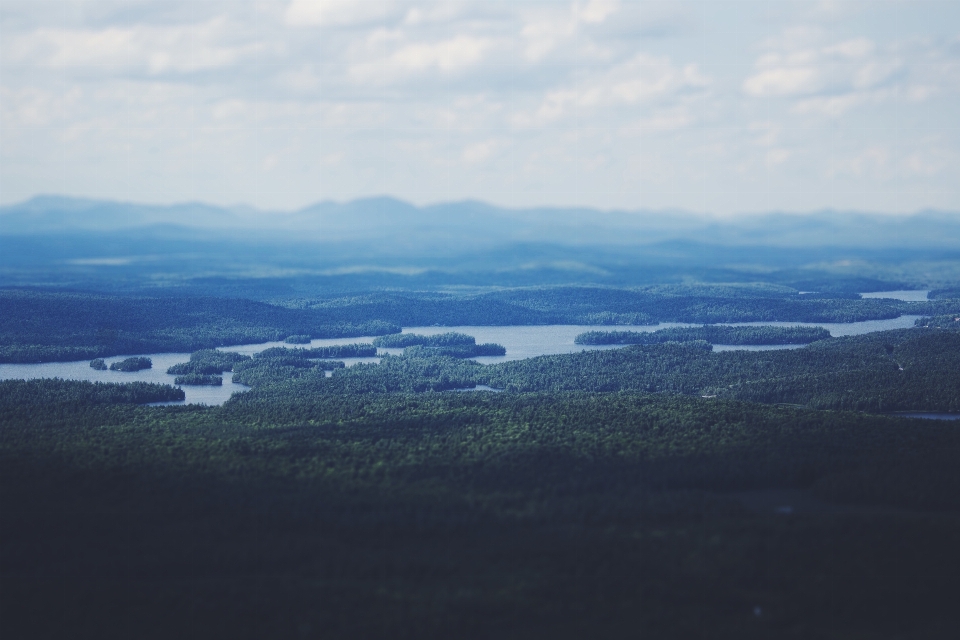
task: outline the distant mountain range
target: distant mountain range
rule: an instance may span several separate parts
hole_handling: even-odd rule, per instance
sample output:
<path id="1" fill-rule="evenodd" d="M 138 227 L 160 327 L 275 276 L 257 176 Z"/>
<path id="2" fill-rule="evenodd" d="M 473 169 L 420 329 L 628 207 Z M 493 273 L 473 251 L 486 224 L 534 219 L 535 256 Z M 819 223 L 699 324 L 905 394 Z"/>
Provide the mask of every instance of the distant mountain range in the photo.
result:
<path id="1" fill-rule="evenodd" d="M 468 250 L 520 243 L 531 243 L 574 246 L 647 245 L 676 241 L 733 246 L 810 247 L 814 246 L 887 247 L 954 249 L 960 247 L 960 214 L 930 211 L 904 216 L 826 211 L 804 214 L 773 213 L 724 219 L 676 211 L 611 211 L 583 208 L 546 208 L 508 209 L 476 201 L 453 202 L 420 207 L 387 196 L 343 202 L 324 201 L 292 212 L 261 211 L 246 207 L 221 207 L 200 203 L 153 205 L 53 196 L 39 196 L 22 203 L 0 207 L 0 236 L 25 236 L 132 231 L 178 233 L 188 237 L 231 236 L 319 243 L 389 243 L 412 250 L 425 247 L 458 246 Z"/>

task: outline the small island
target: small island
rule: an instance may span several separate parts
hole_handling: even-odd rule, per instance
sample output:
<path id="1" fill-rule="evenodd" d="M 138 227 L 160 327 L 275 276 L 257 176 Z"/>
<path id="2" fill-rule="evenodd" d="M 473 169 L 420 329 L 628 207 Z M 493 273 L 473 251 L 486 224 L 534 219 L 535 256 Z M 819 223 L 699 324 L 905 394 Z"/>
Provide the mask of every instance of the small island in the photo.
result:
<path id="1" fill-rule="evenodd" d="M 177 385 L 197 385 L 218 386 L 222 386 L 223 382 L 222 376 L 192 373 L 190 374 L 182 375 L 176 377 L 174 383 Z"/>
<path id="2" fill-rule="evenodd" d="M 381 348 L 402 348 L 414 346 L 439 347 L 473 345 L 477 342 L 474 337 L 466 334 L 451 332 L 436 335 L 404 334 L 395 334 L 382 336 L 374 339 L 373 346 Z"/>
<path id="3" fill-rule="evenodd" d="M 659 330 L 652 332 L 614 331 L 593 331 L 580 334 L 574 340 L 575 344 L 586 345 L 613 345 L 658 344 L 669 342 L 682 342 L 705 341 L 712 344 L 737 345 L 773 345 L 806 344 L 831 338 L 829 331 L 822 327 L 731 326 L 705 325 L 701 327 L 671 328 Z"/>
<path id="4" fill-rule="evenodd" d="M 95 370 L 107 370 L 108 368 L 103 358 L 96 358 L 90 362 L 90 367 Z"/>
<path id="5" fill-rule="evenodd" d="M 501 345 L 493 343 L 486 343 L 482 344 L 472 344 L 435 347 L 417 345 L 405 348 L 404 355 L 411 357 L 428 357 L 443 356 L 463 359 L 484 356 L 502 356 L 506 354 L 506 349 Z"/>
<path id="6" fill-rule="evenodd" d="M 242 362 L 251 360 L 250 356 L 229 352 L 211 349 L 204 349 L 192 353 L 189 362 L 175 364 L 167 369 L 167 374 L 182 376 L 193 374 L 198 375 L 213 375 L 232 370 L 234 366 Z"/>
<path id="7" fill-rule="evenodd" d="M 152 360 L 147 357 L 132 357 L 121 361 L 113 363 L 110 365 L 109 369 L 113 371 L 130 372 L 134 372 L 152 368 Z"/>

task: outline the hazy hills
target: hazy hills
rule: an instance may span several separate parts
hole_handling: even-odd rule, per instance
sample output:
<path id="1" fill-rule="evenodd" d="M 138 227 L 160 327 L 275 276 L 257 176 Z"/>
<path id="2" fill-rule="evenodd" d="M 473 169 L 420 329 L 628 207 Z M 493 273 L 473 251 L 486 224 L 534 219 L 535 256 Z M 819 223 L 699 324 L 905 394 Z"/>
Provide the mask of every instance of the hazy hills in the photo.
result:
<path id="1" fill-rule="evenodd" d="M 181 228 L 184 237 L 210 238 L 210 233 L 326 243 L 389 242 L 411 249 L 456 245 L 463 249 L 494 247 L 509 243 L 538 243 L 565 245 L 645 245 L 674 241 L 726 245 L 807 247 L 816 246 L 944 248 L 960 247 L 960 214 L 924 212 L 908 216 L 873 215 L 861 213 L 819 212 L 808 214 L 762 214 L 723 219 L 677 211 L 610 211 L 582 208 L 507 209 L 475 201 L 453 202 L 420 207 L 389 197 L 366 198 L 343 203 L 326 201 L 290 212 L 260 211 L 245 207 L 220 207 L 199 203 L 152 205 L 42 195 L 22 203 L 0 207 L 0 235 L 40 235 L 80 232 L 113 232 L 162 227 Z M 208 232 L 192 234 L 188 230 Z"/>
<path id="2" fill-rule="evenodd" d="M 21 204 L 0 207 L 0 286 L 53 286 L 103 290 L 154 290 L 191 287 L 204 294 L 270 298 L 332 290 L 351 291 L 385 288 L 504 287 L 579 284 L 626 286 L 677 282 L 763 282 L 814 291 L 827 287 L 854 292 L 894 289 L 951 287 L 960 281 L 960 215 L 926 212 L 904 217 L 857 213 L 765 214 L 722 219 L 676 211 L 605 211 L 581 208 L 505 209 L 473 200 L 420 207 L 384 196 L 345 202 L 323 202 L 295 211 L 279 212 L 191 203 L 162 206 L 41 195 Z"/>

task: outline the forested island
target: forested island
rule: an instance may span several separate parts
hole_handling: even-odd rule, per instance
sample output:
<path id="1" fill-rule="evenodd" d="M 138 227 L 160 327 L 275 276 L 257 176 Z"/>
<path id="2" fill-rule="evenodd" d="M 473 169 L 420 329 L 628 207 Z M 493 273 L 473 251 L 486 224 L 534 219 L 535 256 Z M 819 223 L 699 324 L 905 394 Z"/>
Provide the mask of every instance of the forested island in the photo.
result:
<path id="1" fill-rule="evenodd" d="M 179 385 L 218 386 L 222 386 L 223 382 L 222 376 L 194 373 L 187 373 L 189 374 L 179 375 L 175 378 L 174 384 Z"/>
<path id="2" fill-rule="evenodd" d="M 109 369 L 113 371 L 133 372 L 152 368 L 152 360 L 147 357 L 132 357 L 110 364 Z"/>
<path id="3" fill-rule="evenodd" d="M 579 334 L 575 339 L 575 344 L 595 345 L 661 344 L 667 342 L 681 342 L 704 341 L 713 344 L 738 345 L 773 345 L 806 344 L 830 338 L 830 332 L 822 327 L 772 327 L 768 326 L 748 327 L 720 326 L 705 326 L 701 327 L 663 329 L 652 332 L 614 331 L 596 331 Z"/>
<path id="4" fill-rule="evenodd" d="M 475 345 L 476 341 L 474 337 L 461 333 L 450 332 L 428 336 L 410 333 L 393 334 L 374 338 L 373 346 L 380 348 L 403 348 L 411 346 L 440 347 Z"/>

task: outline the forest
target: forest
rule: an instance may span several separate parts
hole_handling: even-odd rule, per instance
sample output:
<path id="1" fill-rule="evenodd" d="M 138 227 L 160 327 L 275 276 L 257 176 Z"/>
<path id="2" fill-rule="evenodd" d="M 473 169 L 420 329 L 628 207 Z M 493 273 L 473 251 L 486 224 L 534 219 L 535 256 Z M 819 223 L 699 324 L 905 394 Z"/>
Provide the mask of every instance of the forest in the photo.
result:
<path id="1" fill-rule="evenodd" d="M 100 293 L 62 292 L 26 289 L 0 289 L 0 362 L 40 362 L 78 360 L 139 353 L 187 351 L 230 345 L 281 341 L 288 337 L 335 338 L 399 334 L 402 326 L 591 324 L 595 325 L 654 324 L 665 322 L 713 323 L 767 321 L 840 322 L 895 318 L 903 314 L 933 316 L 960 314 L 960 299 L 944 299 L 911 303 L 892 300 L 815 297 L 777 286 L 663 286 L 622 289 L 599 287 L 537 287 L 471 295 L 455 295 L 446 293 L 377 291 L 321 299 L 289 299 L 278 305 L 239 299 L 207 297 L 130 297 Z"/>
<path id="2" fill-rule="evenodd" d="M 284 393 L 271 384 L 237 396 L 224 407 L 141 407 L 124 403 L 104 404 L 81 383 L 2 383 L 0 397 L 3 566 L 0 605 L 8 629 L 30 629 L 30 637 L 56 637 L 65 626 L 80 636 L 99 629 L 94 611 L 111 611 L 111 635 L 153 638 L 198 634 L 237 637 L 491 637 L 519 627 L 538 637 L 634 634 L 679 637 L 826 637 L 835 630 L 872 638 L 950 637 L 957 570 L 956 509 L 960 507 L 959 430 L 947 423 L 639 392 L 309 394 L 303 378 Z M 52 616 L 46 595 L 54 590 L 59 600 Z"/>
<path id="3" fill-rule="evenodd" d="M 950 298 L 918 303 L 860 299 L 844 292 L 812 298 L 777 286 L 666 285 L 629 290 L 560 287 L 461 294 L 383 291 L 317 300 L 290 299 L 275 305 L 201 298 L 167 301 L 71 292 L 2 291 L 4 311 L 21 298 L 40 315 L 17 310 L 0 321 L 4 354 L 84 355 L 92 364 L 128 345 L 175 345 L 193 353 L 168 369 L 177 385 L 222 384 L 222 373 L 251 388 L 220 405 L 145 406 L 184 399 L 178 386 L 141 383 L 110 384 L 53 379 L 0 381 L 0 617 L 10 638 L 110 637 L 353 638 L 625 637 L 756 638 L 952 638 L 958 622 L 953 604 L 960 567 L 960 479 L 958 422 L 899 418 L 896 411 L 960 412 L 960 301 Z M 468 325 L 496 318 L 609 322 L 577 341 L 622 346 L 483 365 L 469 358 L 504 349 L 453 331 L 432 336 L 400 333 L 400 326 L 433 326 L 444 318 Z M 689 318 L 769 316 L 782 319 L 890 317 L 901 313 L 922 316 L 916 327 L 833 339 L 823 328 L 693 327 L 640 333 L 614 330 L 616 322 L 708 322 Z M 289 343 L 248 356 L 215 348 L 241 337 Z M 345 339 L 383 334 L 373 342 L 310 348 L 303 340 L 336 331 Z M 712 344 L 802 344 L 798 349 L 716 352 Z M 404 352 L 348 367 L 341 359 L 376 356 L 378 347 Z M 171 323 L 140 315 L 152 308 Z"/>
<path id="4" fill-rule="evenodd" d="M 754 327 L 706 326 L 700 327 L 662 329 L 651 332 L 615 331 L 593 331 L 580 334 L 574 339 L 576 344 L 597 345 L 656 344 L 670 342 L 706 341 L 712 344 L 739 345 L 772 345 L 805 344 L 830 338 L 830 332 L 822 327 L 781 327 L 759 326 Z"/>
<path id="5" fill-rule="evenodd" d="M 284 340 L 285 336 L 306 334 L 314 338 L 333 338 L 400 333 L 400 326 L 375 319 L 357 322 L 338 321 L 312 310 L 286 308 L 242 299 L 175 297 L 152 298 L 119 296 L 97 293 L 39 291 L 20 289 L 0 289 L 0 362 L 40 362 L 78 360 L 137 353 L 190 351 L 227 345 Z"/>
<path id="6" fill-rule="evenodd" d="M 152 368 L 152 360 L 147 357 L 132 357 L 113 363 L 109 366 L 109 370 L 116 371 L 133 372 L 142 370 Z"/>

